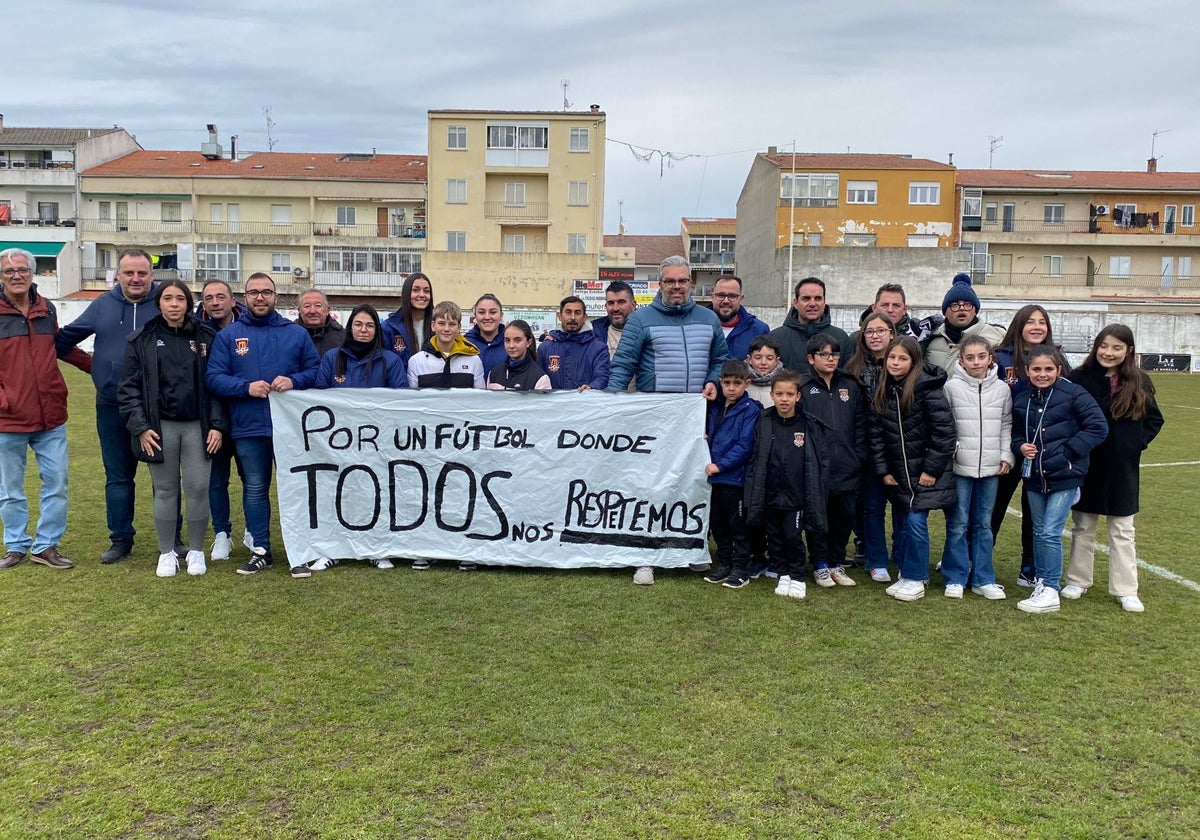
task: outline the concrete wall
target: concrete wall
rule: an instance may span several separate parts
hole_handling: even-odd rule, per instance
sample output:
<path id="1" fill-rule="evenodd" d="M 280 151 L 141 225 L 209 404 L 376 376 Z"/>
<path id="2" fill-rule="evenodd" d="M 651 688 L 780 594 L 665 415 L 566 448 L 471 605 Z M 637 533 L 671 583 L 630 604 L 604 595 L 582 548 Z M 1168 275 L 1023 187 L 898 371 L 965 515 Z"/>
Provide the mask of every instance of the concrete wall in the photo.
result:
<path id="1" fill-rule="evenodd" d="M 779 306 L 784 299 L 777 294 L 782 282 L 774 276 L 776 261 L 776 214 L 779 179 L 778 167 L 756 155 L 737 201 L 737 226 L 736 241 L 738 274 L 743 279 L 747 305 Z"/>

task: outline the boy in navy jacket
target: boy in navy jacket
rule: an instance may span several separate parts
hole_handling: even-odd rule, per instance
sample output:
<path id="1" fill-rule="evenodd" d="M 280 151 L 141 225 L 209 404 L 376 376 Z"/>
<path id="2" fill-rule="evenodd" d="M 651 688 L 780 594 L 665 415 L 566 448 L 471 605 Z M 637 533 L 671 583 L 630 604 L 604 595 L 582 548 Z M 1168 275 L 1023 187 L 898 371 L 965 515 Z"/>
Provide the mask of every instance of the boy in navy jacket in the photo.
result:
<path id="1" fill-rule="evenodd" d="M 711 488 L 710 530 L 717 547 L 717 563 L 704 579 L 711 583 L 720 583 L 729 588 L 741 588 L 749 583 L 750 537 L 744 513 L 744 486 L 746 466 L 753 453 L 754 431 L 762 407 L 746 394 L 750 373 L 748 365 L 741 358 L 724 362 L 720 377 L 723 399 L 711 402 L 707 413 L 706 432 L 712 460 L 705 468 Z"/>

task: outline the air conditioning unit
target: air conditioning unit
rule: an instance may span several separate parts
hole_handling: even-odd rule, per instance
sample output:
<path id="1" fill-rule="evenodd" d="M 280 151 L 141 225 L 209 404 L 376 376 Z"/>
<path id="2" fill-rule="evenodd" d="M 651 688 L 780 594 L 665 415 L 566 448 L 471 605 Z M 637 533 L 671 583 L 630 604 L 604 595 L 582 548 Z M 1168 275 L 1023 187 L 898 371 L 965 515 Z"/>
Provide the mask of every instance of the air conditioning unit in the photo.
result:
<path id="1" fill-rule="evenodd" d="M 298 279 L 304 279 L 309 277 L 309 267 L 296 266 L 292 271 L 293 276 Z"/>
<path id="2" fill-rule="evenodd" d="M 1096 205 L 1096 215 L 1107 215 L 1110 210 L 1109 206 L 1105 204 Z"/>

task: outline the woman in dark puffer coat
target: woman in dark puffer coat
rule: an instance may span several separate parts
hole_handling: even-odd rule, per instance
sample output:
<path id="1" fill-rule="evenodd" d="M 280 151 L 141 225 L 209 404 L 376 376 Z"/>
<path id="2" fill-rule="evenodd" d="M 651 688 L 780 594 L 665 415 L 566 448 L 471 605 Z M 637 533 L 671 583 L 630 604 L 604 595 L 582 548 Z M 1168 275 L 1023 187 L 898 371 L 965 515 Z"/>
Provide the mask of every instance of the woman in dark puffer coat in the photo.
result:
<path id="1" fill-rule="evenodd" d="M 952 466 L 956 437 L 952 412 L 943 393 L 946 375 L 940 368 L 925 365 L 919 344 L 911 337 L 901 336 L 890 342 L 885 359 L 885 375 L 878 381 L 872 401 L 871 438 L 872 459 L 876 473 L 881 476 L 893 503 L 902 511 L 901 544 L 896 552 L 901 578 L 885 591 L 902 602 L 922 598 L 929 575 L 929 539 L 927 521 L 929 511 L 949 508 L 957 502 Z"/>

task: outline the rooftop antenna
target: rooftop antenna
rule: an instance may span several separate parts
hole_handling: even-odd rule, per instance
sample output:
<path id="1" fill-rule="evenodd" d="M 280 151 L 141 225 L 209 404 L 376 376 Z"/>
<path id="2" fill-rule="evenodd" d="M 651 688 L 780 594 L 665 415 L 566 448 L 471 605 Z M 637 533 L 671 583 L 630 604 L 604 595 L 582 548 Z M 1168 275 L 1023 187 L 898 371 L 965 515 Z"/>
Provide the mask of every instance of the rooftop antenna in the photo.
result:
<path id="1" fill-rule="evenodd" d="M 1170 133 L 1170 128 L 1165 130 L 1155 130 L 1152 134 L 1152 141 L 1150 157 L 1151 159 L 1155 159 L 1155 150 L 1156 140 L 1159 135 L 1165 133 Z"/>
<path id="2" fill-rule="evenodd" d="M 625 228 L 623 218 L 623 200 L 619 200 L 618 204 L 619 206 L 619 236 L 625 236 Z"/>
<path id="3" fill-rule="evenodd" d="M 993 162 L 995 151 L 1001 146 L 1004 139 L 1002 136 L 989 136 L 989 169 L 993 168 Z"/>
<path id="4" fill-rule="evenodd" d="M 561 79 L 560 84 L 563 90 L 563 110 L 567 111 L 571 108 L 573 103 L 570 102 L 568 98 L 568 91 L 570 83 L 570 79 Z"/>
<path id="5" fill-rule="evenodd" d="M 268 152 L 272 151 L 277 141 L 273 139 L 272 130 L 276 125 L 275 121 L 272 119 L 271 110 L 271 106 L 263 106 L 263 113 L 265 117 L 268 140 Z"/>

